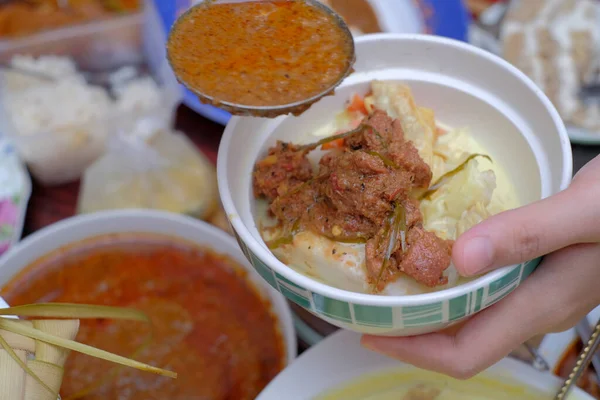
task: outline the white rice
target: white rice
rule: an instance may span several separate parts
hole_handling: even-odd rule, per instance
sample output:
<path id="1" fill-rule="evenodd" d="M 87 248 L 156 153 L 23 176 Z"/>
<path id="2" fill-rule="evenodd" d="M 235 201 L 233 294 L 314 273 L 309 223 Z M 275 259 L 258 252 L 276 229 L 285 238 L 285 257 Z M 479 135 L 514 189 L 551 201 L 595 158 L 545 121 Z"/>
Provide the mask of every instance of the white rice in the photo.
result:
<path id="1" fill-rule="evenodd" d="M 151 77 L 133 77 L 132 67 L 125 67 L 113 74 L 111 92 L 117 97 L 113 100 L 105 88 L 91 85 L 86 82 L 84 75 L 79 72 L 74 62 L 69 57 L 49 56 L 35 57 L 19 55 L 13 58 L 10 63 L 15 67 L 53 77 L 55 81 L 45 80 L 15 72 L 5 72 L 5 92 L 4 105 L 16 129 L 16 134 L 28 136 L 51 131 L 71 128 L 80 130 L 88 124 L 101 121 L 117 114 L 131 113 L 138 114 L 151 111 L 160 106 L 161 90 Z"/>
<path id="2" fill-rule="evenodd" d="M 50 76 L 55 80 L 44 79 L 13 71 L 4 71 L 2 86 L 2 105 L 4 114 L 10 121 L 4 133 L 14 138 L 21 155 L 32 168 L 32 172 L 45 175 L 41 180 L 49 179 L 56 182 L 73 180 L 104 151 L 106 139 L 116 134 L 144 135 L 148 129 L 154 129 L 143 124 L 138 127 L 140 121 L 149 116 L 153 126 L 162 123 L 162 100 L 165 96 L 161 88 L 150 76 L 136 77 L 133 67 L 125 67 L 112 74 L 109 80 L 109 89 L 89 84 L 72 59 L 68 57 L 47 55 L 37 58 L 26 55 L 17 55 L 11 61 L 11 65 L 19 69 Z M 120 132 L 125 125 L 128 132 Z"/>

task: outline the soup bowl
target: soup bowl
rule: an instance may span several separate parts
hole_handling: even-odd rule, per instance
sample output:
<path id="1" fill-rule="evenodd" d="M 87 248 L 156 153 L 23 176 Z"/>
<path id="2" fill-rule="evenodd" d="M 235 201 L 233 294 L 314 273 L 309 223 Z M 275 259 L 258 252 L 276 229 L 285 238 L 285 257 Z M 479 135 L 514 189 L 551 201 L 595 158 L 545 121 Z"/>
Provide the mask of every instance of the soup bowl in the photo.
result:
<path id="1" fill-rule="evenodd" d="M 73 217 L 51 225 L 29 236 L 0 258 L 0 289 L 25 268 L 42 257 L 66 246 L 71 246 L 81 241 L 110 234 L 154 234 L 177 239 L 203 247 L 231 258 L 242 268 L 248 272 L 248 282 L 255 287 L 268 304 L 278 324 L 285 350 L 284 366 L 296 359 L 297 346 L 290 308 L 284 297 L 268 286 L 249 264 L 232 237 L 224 232 L 206 223 L 193 218 L 166 212 L 150 210 L 121 210 L 95 213 Z M 2 299 L 0 306 L 6 305 Z"/>
<path id="2" fill-rule="evenodd" d="M 300 116 L 282 116 L 272 120 L 242 117 L 233 118 L 227 126 L 219 148 L 217 171 L 220 194 L 224 207 L 243 252 L 262 277 L 290 300 L 330 323 L 342 328 L 369 334 L 395 336 L 422 334 L 442 329 L 492 305 L 516 289 L 541 261 L 537 259 L 499 269 L 457 286 L 436 292 L 401 296 L 387 296 L 359 293 L 335 287 L 295 270 L 275 257 L 262 239 L 255 218 L 255 203 L 252 186 L 252 172 L 255 164 L 277 140 L 303 143 L 307 132 L 313 132 L 332 120 L 354 93 L 365 94 L 372 80 L 401 81 L 409 85 L 418 104 L 433 109 L 438 119 L 449 126 L 468 127 L 495 162 L 502 166 L 513 185 L 521 204 L 527 204 L 559 192 L 568 186 L 572 172 L 572 156 L 564 125 L 550 101 L 524 74 L 498 57 L 469 45 L 448 39 L 425 35 L 375 34 L 356 38 L 356 71 L 340 85 L 333 96 L 322 99 Z"/>

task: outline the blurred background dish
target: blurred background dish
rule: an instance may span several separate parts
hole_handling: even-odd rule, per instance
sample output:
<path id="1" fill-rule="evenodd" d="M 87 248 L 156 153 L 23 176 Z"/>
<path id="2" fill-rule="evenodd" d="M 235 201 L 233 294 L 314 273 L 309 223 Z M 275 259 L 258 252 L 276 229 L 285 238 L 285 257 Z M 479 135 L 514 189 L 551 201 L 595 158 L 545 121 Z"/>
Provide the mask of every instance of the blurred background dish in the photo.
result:
<path id="1" fill-rule="evenodd" d="M 503 0 L 491 3 L 482 8 L 477 20 L 470 30 L 469 42 L 502 56 L 529 76 L 551 100 L 567 125 L 569 136 L 573 143 L 589 145 L 600 144 L 600 99 L 586 101 L 580 94 L 584 87 L 600 82 L 600 3 L 595 0 L 557 0 L 507 1 Z"/>
<path id="2" fill-rule="evenodd" d="M 256 400 L 294 400 L 319 399 L 324 400 L 393 399 L 408 399 L 433 400 L 437 398 L 452 399 L 497 399 L 528 400 L 549 399 L 560 386 L 560 380 L 546 373 L 542 373 L 523 363 L 507 358 L 502 360 L 479 376 L 468 381 L 459 381 L 440 375 L 416 369 L 393 359 L 365 349 L 360 346 L 360 335 L 349 331 L 340 331 L 323 341 L 300 356 L 297 360 L 266 387 Z M 568 397 L 573 400 L 593 400 L 580 390 L 576 390 Z"/>
<path id="3" fill-rule="evenodd" d="M 45 32 L 50 30 L 83 24 L 87 22 L 112 18 L 125 14 L 138 12 L 142 7 L 143 0 L 71 0 L 67 1 L 55 0 L 34 0 L 30 1 L 8 1 L 0 6 L 0 40 L 9 38 L 11 39 Z"/>
<path id="4" fill-rule="evenodd" d="M 150 130 L 141 135 L 130 134 L 112 138 L 105 154 L 88 167 L 82 178 L 78 204 L 78 213 L 90 213 L 104 210 L 134 208 L 153 209 L 189 215 L 201 219 L 212 218 L 218 211 L 219 202 L 215 167 L 201 152 L 196 151 L 191 141 L 183 133 L 164 130 Z"/>
<path id="5" fill-rule="evenodd" d="M 169 129 L 173 123 L 175 109 L 179 105 L 182 93 L 165 58 L 165 33 L 160 27 L 161 23 L 152 2 L 146 2 L 141 10 L 133 14 L 55 29 L 13 39 L 0 40 L 0 63 L 50 76 L 53 79 L 40 79 L 11 70 L 0 71 L 0 131 L 11 140 L 37 180 L 48 185 L 62 184 L 78 179 L 86 168 L 104 152 L 107 140 L 119 134 L 132 134 L 151 125 L 155 129 Z M 85 79 L 84 72 L 111 72 L 104 86 L 92 85 Z"/>
<path id="6" fill-rule="evenodd" d="M 122 354 L 135 352 L 139 360 L 168 366 L 181 374 L 175 382 L 127 369 L 107 370 L 105 363 L 73 354 L 65 367 L 63 395 L 72 395 L 87 388 L 93 389 L 85 398 L 94 399 L 114 398 L 135 399 L 157 395 L 182 400 L 194 395 L 204 395 L 208 398 L 230 398 L 252 400 L 265 385 L 296 357 L 296 341 L 289 309 L 283 297 L 265 284 L 249 265 L 232 237 L 201 221 L 171 213 L 143 210 L 131 210 L 94 213 L 69 219 L 49 227 L 29 237 L 0 259 L 0 285 L 2 297 L 12 306 L 42 302 L 98 304 L 130 307 L 142 310 L 150 317 L 153 328 L 151 343 L 144 345 L 150 333 L 148 326 L 125 324 L 115 321 L 83 321 L 78 336 L 79 341 Z M 107 372 L 115 373 L 114 379 Z"/>
<path id="7" fill-rule="evenodd" d="M 466 41 L 469 21 L 469 13 L 461 0 L 330 0 L 322 0 L 341 14 L 355 34 L 382 32 L 403 33 L 429 33 Z M 202 104 L 192 92 L 185 90 L 183 102 L 204 117 L 223 125 L 227 124 L 231 116 L 228 112 L 210 105 Z M 158 1 L 156 3 L 166 28 L 170 28 L 177 16 L 197 2 L 193 0 L 185 0 L 176 2 Z"/>

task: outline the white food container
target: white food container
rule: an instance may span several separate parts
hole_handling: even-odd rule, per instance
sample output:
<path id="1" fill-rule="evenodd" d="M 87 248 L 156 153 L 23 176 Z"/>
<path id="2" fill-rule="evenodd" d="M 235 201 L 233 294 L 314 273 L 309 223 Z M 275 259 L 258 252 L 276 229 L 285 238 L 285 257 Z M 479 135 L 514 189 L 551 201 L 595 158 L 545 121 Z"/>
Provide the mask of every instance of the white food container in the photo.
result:
<path id="1" fill-rule="evenodd" d="M 6 93 L 0 89 L 0 132 L 14 142 L 21 156 L 28 165 L 33 176 L 45 184 L 59 184 L 76 180 L 82 173 L 104 150 L 106 139 L 119 132 L 130 131 L 139 123 L 172 126 L 175 110 L 182 98 L 182 92 L 165 58 L 165 47 L 166 37 L 159 17 L 152 2 L 148 1 L 142 12 L 125 16 L 54 30 L 17 39 L 0 41 L 0 63 L 7 63 L 16 55 L 31 55 L 37 57 L 43 55 L 70 56 L 82 71 L 93 71 L 111 69 L 130 64 L 143 63 L 147 65 L 152 76 L 162 88 L 162 103 L 155 109 L 133 116 L 129 113 L 118 112 L 84 125 L 50 129 L 26 136 L 18 132 L 8 113 L 6 106 Z"/>
<path id="2" fill-rule="evenodd" d="M 346 284 L 349 274 L 340 273 L 333 279 L 327 280 L 299 262 L 291 266 L 276 258 L 262 239 L 254 213 L 255 201 L 252 195 L 252 173 L 255 163 L 277 139 L 300 144 L 316 141 L 310 134 L 330 122 L 354 93 L 365 95 L 372 80 L 404 82 L 410 86 L 417 104 L 433 109 L 439 121 L 452 127 L 466 127 L 496 163 L 504 168 L 522 204 L 527 204 L 552 195 L 567 187 L 572 177 L 572 155 L 565 128 L 556 111 L 544 95 L 525 75 L 503 60 L 484 51 L 460 42 L 429 35 L 401 35 L 384 33 L 355 38 L 357 60 L 354 71 L 336 90 L 334 95 L 323 98 L 303 114 L 297 117 L 284 115 L 272 120 L 246 117 L 235 117 L 228 123 L 220 144 L 217 169 L 219 189 L 224 208 L 244 252 L 255 268 L 273 286 L 293 302 L 332 325 L 362 333 L 387 336 L 410 336 L 438 331 L 467 318 L 496 303 L 517 288 L 539 264 L 539 258 L 493 271 L 454 287 L 434 292 L 385 296 L 363 293 Z"/>

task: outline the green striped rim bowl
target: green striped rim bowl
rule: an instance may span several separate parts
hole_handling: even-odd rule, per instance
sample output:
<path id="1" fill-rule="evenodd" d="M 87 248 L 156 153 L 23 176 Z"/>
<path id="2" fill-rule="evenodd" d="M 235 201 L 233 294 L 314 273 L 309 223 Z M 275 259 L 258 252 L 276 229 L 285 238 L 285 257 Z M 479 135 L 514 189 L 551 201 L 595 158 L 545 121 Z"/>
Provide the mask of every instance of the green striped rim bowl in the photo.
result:
<path id="1" fill-rule="evenodd" d="M 302 274 L 281 262 L 269 251 L 259 233 L 253 216 L 252 173 L 254 164 L 277 139 L 291 141 L 301 132 L 312 132 L 332 119 L 353 93 L 365 93 L 372 79 L 404 81 L 410 86 L 419 104 L 432 108 L 440 120 L 451 126 L 468 127 L 477 140 L 503 168 L 511 180 L 521 203 L 527 204 L 566 189 L 572 176 L 572 155 L 565 127 L 554 107 L 541 91 L 521 72 L 500 58 L 464 43 L 428 35 L 375 34 L 356 38 L 357 62 L 355 66 L 356 72 L 345 80 L 333 96 L 322 99 L 299 117 L 283 116 L 273 119 L 234 117 L 227 126 L 220 146 L 217 164 L 220 196 L 242 251 L 264 280 L 290 300 L 326 321 L 339 327 L 363 333 L 392 336 L 416 335 L 441 330 L 490 306 L 514 291 L 535 269 L 542 259 L 537 259 L 499 269 L 454 287 L 430 293 L 401 296 L 385 296 L 352 292 L 331 286 Z"/>

